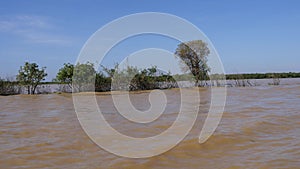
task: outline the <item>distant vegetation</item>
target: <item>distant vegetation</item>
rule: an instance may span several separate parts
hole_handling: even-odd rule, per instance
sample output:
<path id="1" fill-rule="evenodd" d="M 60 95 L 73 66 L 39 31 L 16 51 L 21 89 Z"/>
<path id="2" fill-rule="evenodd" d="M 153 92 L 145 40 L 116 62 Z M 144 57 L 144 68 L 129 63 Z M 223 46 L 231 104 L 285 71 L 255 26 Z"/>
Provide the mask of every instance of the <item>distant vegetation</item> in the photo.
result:
<path id="1" fill-rule="evenodd" d="M 193 75 L 189 74 L 173 75 L 161 73 L 157 73 L 160 71 L 154 66 L 147 69 L 139 69 L 130 65 L 126 69 L 120 70 L 117 69 L 118 65 L 112 68 L 109 68 L 102 66 L 103 71 L 96 72 L 92 64 L 91 63 L 79 64 L 75 66 L 69 63 L 63 65 L 53 82 L 42 82 L 46 75 L 45 68 L 39 69 L 37 64 L 25 63 L 25 66 L 21 67 L 19 74 L 16 81 L 11 78 L 4 79 L 0 78 L 0 95 L 7 95 L 20 94 L 22 86 L 26 88 L 28 94 L 34 94 L 37 86 L 44 84 L 60 84 L 72 89 L 72 81 L 74 68 L 79 72 L 76 77 L 81 83 L 77 84 L 75 91 L 93 91 L 88 89 L 84 89 L 86 83 L 85 80 L 94 78 L 95 84 L 94 91 L 99 92 L 114 90 L 143 90 L 163 88 L 169 88 L 178 87 L 175 81 L 188 81 Z M 241 87 L 257 85 L 249 80 L 252 79 L 271 79 L 269 85 L 280 85 L 280 78 L 300 78 L 300 73 L 291 72 L 287 73 L 270 73 L 236 74 L 226 74 L 226 80 L 232 80 L 234 86 Z M 61 88 L 61 92 L 73 91 Z M 163 87 L 158 85 L 163 83 L 167 85 Z M 210 80 L 207 76 L 205 80 Z M 210 75 L 214 77 L 218 75 Z M 32 77 L 34 74 L 35 78 Z"/>
<path id="2" fill-rule="evenodd" d="M 231 80 L 237 79 L 241 77 L 244 79 L 257 79 L 280 78 L 300 78 L 300 73 L 290 72 L 288 73 L 255 73 L 239 74 L 228 74 L 226 75 L 226 79 Z"/>
<path id="3" fill-rule="evenodd" d="M 210 85 L 206 82 L 211 78 L 214 79 L 211 85 L 218 86 L 226 85 L 219 82 L 226 77 L 227 80 L 231 80 L 232 86 L 244 87 L 247 86 L 253 86 L 257 85 L 248 79 L 273 79 L 268 85 L 280 85 L 280 78 L 300 78 L 300 73 L 291 72 L 287 73 L 258 73 L 236 74 L 229 74 L 225 75 L 215 74 L 209 76 L 210 69 L 207 64 L 207 58 L 210 53 L 210 51 L 206 43 L 200 40 L 196 40 L 179 44 L 175 52 L 175 56 L 181 60 L 182 71 L 186 74 L 173 75 L 159 71 L 156 66 L 145 69 L 138 69 L 137 67 L 127 66 L 126 68 L 120 69 L 117 63 L 112 69 L 101 65 L 102 71 L 97 72 L 92 63 L 79 63 L 75 65 L 66 62 L 58 72 L 55 79 L 51 82 L 44 82 L 46 75 L 47 77 L 46 67 L 40 68 L 37 63 L 33 63 L 25 62 L 24 66 L 21 66 L 15 81 L 11 78 L 4 79 L 0 78 L 0 95 L 5 95 L 18 94 L 25 90 L 26 90 L 28 94 L 36 94 L 36 91 L 39 85 L 59 84 L 61 86 L 60 91 L 65 92 L 97 91 L 98 92 L 114 90 L 143 90 L 169 88 L 179 87 L 176 81 L 188 81 L 193 77 L 196 86 L 205 86 Z"/>
<path id="4" fill-rule="evenodd" d="M 235 86 L 245 87 L 246 86 L 255 86 L 256 84 L 251 83 L 249 79 L 272 79 L 272 82 L 268 83 L 270 85 L 280 85 L 280 79 L 283 78 L 300 78 L 300 73 L 290 72 L 288 73 L 257 73 L 239 74 L 227 74 L 226 77 L 227 80 L 234 80 L 235 82 Z"/>
<path id="5" fill-rule="evenodd" d="M 126 69 L 121 70 L 117 69 L 115 70 L 114 75 L 111 79 L 111 84 L 112 90 L 145 90 L 156 89 L 160 88 L 159 84 L 160 82 L 164 82 L 168 83 L 171 82 L 175 82 L 175 81 L 170 74 L 165 74 L 159 73 L 159 72 L 156 66 L 153 66 L 147 69 L 139 69 L 135 67 L 131 66 L 127 66 Z"/>
<path id="6" fill-rule="evenodd" d="M 18 84 L 18 82 L 12 81 L 12 80 L 8 78 L 6 79 L 1 79 L 0 77 L 0 95 L 10 95 L 19 94 L 20 92 L 20 88 Z"/>

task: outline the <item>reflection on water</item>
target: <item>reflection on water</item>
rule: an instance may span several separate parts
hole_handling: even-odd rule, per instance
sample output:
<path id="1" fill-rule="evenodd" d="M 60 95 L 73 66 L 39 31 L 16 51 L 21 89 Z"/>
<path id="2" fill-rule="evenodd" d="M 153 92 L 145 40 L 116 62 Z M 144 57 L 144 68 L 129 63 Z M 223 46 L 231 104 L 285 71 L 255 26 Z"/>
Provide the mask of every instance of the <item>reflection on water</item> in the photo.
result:
<path id="1" fill-rule="evenodd" d="M 159 156 L 145 159 L 131 159 L 118 157 L 107 152 L 96 146 L 86 135 L 81 128 L 74 112 L 71 95 L 67 94 L 55 95 L 57 94 L 30 96 L 24 95 L 0 97 L 0 168 L 298 168 L 300 164 L 300 86 L 294 85 L 240 88 L 229 88 L 226 108 L 221 123 L 212 137 L 205 144 L 198 144 L 198 136 L 209 107 L 209 90 L 201 88 L 201 109 L 195 126 L 185 140 L 173 149 Z M 109 121 L 112 127 L 125 134 L 137 137 L 147 137 L 155 135 L 167 129 L 176 118 L 179 108 L 180 96 L 177 89 L 164 90 L 168 99 L 167 108 L 163 115 L 157 120 L 145 125 L 131 123 L 120 116 L 112 104 L 111 97 L 107 95 L 97 95 L 98 103 L 104 111 L 105 118 Z M 140 110 L 145 110 L 149 108 L 147 92 L 131 94 L 132 103 Z"/>

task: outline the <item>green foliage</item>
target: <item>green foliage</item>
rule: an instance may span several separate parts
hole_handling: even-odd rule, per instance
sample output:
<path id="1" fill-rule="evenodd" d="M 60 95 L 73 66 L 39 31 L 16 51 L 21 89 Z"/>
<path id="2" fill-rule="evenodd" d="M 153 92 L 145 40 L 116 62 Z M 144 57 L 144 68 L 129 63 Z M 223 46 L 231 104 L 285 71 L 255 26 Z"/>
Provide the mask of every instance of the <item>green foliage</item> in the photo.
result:
<path id="1" fill-rule="evenodd" d="M 142 70 L 133 77 L 130 84 L 130 90 L 148 90 L 158 88 L 158 85 L 155 80 L 155 77 L 153 77 L 154 73 L 157 71 L 155 67 L 153 67 L 151 68 Z"/>
<path id="2" fill-rule="evenodd" d="M 226 75 L 226 79 L 230 79 L 229 80 L 233 79 L 237 79 L 241 77 L 243 77 L 245 79 L 263 79 L 280 78 L 300 78 L 300 73 L 290 72 L 286 73 L 256 73 L 240 74 L 228 74 Z"/>
<path id="3" fill-rule="evenodd" d="M 95 83 L 95 80 L 96 72 L 93 64 L 88 62 L 88 63 L 83 64 L 79 63 L 74 67 L 73 77 L 72 82 L 73 80 L 73 91 L 77 92 L 86 91 L 94 91 L 93 86 L 89 86 L 89 84 L 91 84 Z"/>
<path id="4" fill-rule="evenodd" d="M 56 79 L 59 82 L 64 84 L 68 84 L 71 88 L 72 80 L 73 76 L 74 66 L 73 64 L 67 63 L 67 64 L 65 63 L 63 68 L 61 68 L 57 74 Z"/>
<path id="5" fill-rule="evenodd" d="M 101 72 L 100 72 L 96 74 L 95 83 L 95 91 L 97 92 L 110 91 L 111 85 L 111 78 L 109 77 L 105 77 L 103 73 Z"/>
<path id="6" fill-rule="evenodd" d="M 169 74 L 167 75 L 164 74 L 158 75 L 158 71 L 156 66 L 151 67 L 146 69 L 138 69 L 137 67 L 129 66 L 122 70 L 118 69 L 118 65 L 117 63 L 113 69 L 110 69 L 103 66 L 103 70 L 110 76 L 105 78 L 103 74 L 101 72 L 99 77 L 102 81 L 101 85 L 98 84 L 100 80 L 96 80 L 96 86 L 103 86 L 105 90 L 102 89 L 101 91 L 114 90 L 147 90 L 160 88 L 160 83 L 163 82 L 175 82 L 175 80 Z M 111 88 L 108 88 L 107 85 L 109 83 L 111 84 Z M 170 88 L 172 86 L 168 85 L 170 86 L 166 88 Z M 111 81 L 107 80 L 111 78 Z M 113 70 L 114 74 L 111 73 Z M 98 91 L 100 91 L 98 87 Z"/>
<path id="7" fill-rule="evenodd" d="M 42 80 L 45 80 L 45 78 L 47 75 L 47 73 L 45 71 L 46 67 L 42 67 L 40 70 L 39 67 L 36 63 L 33 63 L 25 62 L 25 65 L 20 67 L 19 74 L 17 75 L 17 79 L 21 84 L 26 86 L 27 88 L 28 94 L 35 94 L 36 87 L 37 87 Z"/>
<path id="8" fill-rule="evenodd" d="M 195 85 L 198 85 L 203 86 L 203 84 L 199 84 L 200 80 L 206 80 L 208 76 L 208 71 L 209 73 L 210 69 L 207 64 L 207 56 L 209 55 L 210 51 L 206 43 L 200 40 L 193 40 L 195 41 L 191 41 L 184 43 L 179 44 L 176 50 L 175 55 L 180 58 L 183 64 L 182 65 L 182 70 L 185 72 L 191 72 L 191 73 L 194 77 L 195 81 Z"/>
<path id="9" fill-rule="evenodd" d="M 108 77 L 112 78 L 117 70 L 117 69 L 119 65 L 117 62 L 114 66 L 114 68 L 108 68 L 102 65 L 101 66 L 103 70 L 108 76 Z"/>
<path id="10" fill-rule="evenodd" d="M 4 80 L 5 79 L 0 78 L 0 95 L 8 95 L 19 94 L 20 92 L 20 90 L 18 86 L 17 82 L 12 81 L 8 79 Z"/>
<path id="11" fill-rule="evenodd" d="M 178 81 L 188 81 L 193 78 L 193 75 L 191 74 L 175 74 L 177 75 L 173 75 L 174 79 L 176 79 Z"/>
<path id="12" fill-rule="evenodd" d="M 113 73 L 111 77 L 112 81 L 111 90 L 131 90 L 137 84 L 132 84 L 131 82 L 135 76 L 139 74 L 141 72 L 135 67 L 131 66 L 127 66 L 126 69 L 118 69 L 118 64 L 116 64 L 114 69 L 110 69 L 113 70 L 114 70 L 114 75 Z"/>

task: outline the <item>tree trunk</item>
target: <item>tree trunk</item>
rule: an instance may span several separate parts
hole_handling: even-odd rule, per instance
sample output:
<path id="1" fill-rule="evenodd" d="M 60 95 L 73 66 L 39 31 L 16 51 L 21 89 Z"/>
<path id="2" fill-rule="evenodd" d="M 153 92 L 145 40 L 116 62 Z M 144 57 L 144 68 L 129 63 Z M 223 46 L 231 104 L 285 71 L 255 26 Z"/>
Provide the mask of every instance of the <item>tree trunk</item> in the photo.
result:
<path id="1" fill-rule="evenodd" d="M 27 93 L 30 94 L 30 86 L 28 84 L 27 89 Z"/>
<path id="2" fill-rule="evenodd" d="M 35 94 L 36 87 L 39 85 L 37 84 L 33 86 L 32 94 Z"/>
<path id="3" fill-rule="evenodd" d="M 29 94 L 33 95 L 34 93 L 34 88 L 35 87 L 31 86 L 31 93 Z"/>
<path id="4" fill-rule="evenodd" d="M 71 92 L 73 92 L 73 87 L 72 83 L 68 83 L 68 85 L 70 89 Z"/>
<path id="5" fill-rule="evenodd" d="M 200 80 L 196 78 L 195 81 L 194 87 L 195 85 L 195 87 L 199 87 L 199 83 L 198 85 L 199 81 Z"/>

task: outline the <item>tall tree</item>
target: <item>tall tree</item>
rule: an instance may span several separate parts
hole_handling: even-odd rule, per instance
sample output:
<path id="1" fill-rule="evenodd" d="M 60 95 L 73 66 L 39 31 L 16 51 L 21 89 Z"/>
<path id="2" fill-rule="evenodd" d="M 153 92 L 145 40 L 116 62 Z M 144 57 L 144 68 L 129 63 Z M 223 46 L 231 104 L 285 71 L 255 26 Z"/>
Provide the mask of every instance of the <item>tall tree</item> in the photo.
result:
<path id="1" fill-rule="evenodd" d="M 38 64 L 34 63 L 25 62 L 25 65 L 20 67 L 19 74 L 17 75 L 17 79 L 19 82 L 27 87 L 28 94 L 35 94 L 36 87 L 37 87 L 42 80 L 45 80 L 45 78 L 47 75 L 47 73 L 45 71 L 46 67 L 42 67 L 40 70 Z"/>
<path id="2" fill-rule="evenodd" d="M 195 79 L 195 85 L 198 86 L 203 86 L 203 84 L 198 83 L 202 80 L 206 80 L 208 76 L 208 71 L 209 73 L 210 69 L 207 64 L 207 57 L 210 53 L 210 51 L 206 43 L 201 40 L 195 40 L 179 44 L 175 52 L 175 56 L 181 59 L 181 60 L 183 64 L 182 70 L 185 72 L 191 72 Z"/>

